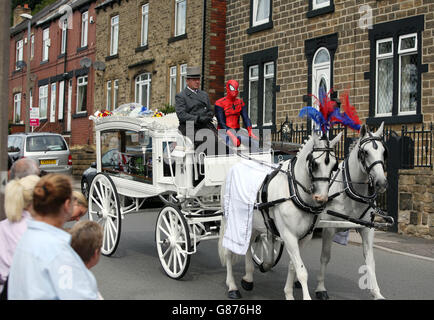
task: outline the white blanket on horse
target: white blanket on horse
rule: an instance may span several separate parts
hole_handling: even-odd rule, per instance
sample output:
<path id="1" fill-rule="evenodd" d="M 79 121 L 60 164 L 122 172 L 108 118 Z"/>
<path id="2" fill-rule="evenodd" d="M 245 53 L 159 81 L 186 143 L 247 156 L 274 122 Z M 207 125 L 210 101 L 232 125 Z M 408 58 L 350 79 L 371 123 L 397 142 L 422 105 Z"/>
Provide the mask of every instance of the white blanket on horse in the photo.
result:
<path id="1" fill-rule="evenodd" d="M 222 244 L 222 246 L 236 254 L 245 255 L 249 246 L 252 229 L 253 211 L 259 189 L 267 174 L 271 172 L 272 168 L 253 161 L 244 160 L 232 167 L 228 173 L 225 186 L 224 203 L 224 212 L 226 220 L 226 228 Z"/>

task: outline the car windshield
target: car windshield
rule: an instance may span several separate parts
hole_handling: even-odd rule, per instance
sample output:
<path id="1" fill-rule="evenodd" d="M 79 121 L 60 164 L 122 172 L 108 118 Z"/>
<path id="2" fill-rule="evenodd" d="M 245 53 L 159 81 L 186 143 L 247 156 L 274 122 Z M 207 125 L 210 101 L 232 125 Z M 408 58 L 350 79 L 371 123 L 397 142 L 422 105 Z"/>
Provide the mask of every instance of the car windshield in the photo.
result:
<path id="1" fill-rule="evenodd" d="M 53 135 L 54 136 L 38 136 L 28 137 L 26 143 L 26 148 L 28 152 L 49 151 L 60 151 L 67 150 L 67 146 L 63 139 L 59 136 Z"/>

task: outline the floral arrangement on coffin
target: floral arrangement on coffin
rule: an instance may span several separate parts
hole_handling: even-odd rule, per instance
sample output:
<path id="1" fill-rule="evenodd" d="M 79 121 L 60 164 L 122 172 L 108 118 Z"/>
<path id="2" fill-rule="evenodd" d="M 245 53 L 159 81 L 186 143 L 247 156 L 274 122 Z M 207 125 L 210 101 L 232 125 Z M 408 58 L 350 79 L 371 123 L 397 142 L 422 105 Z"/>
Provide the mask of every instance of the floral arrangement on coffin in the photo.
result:
<path id="1" fill-rule="evenodd" d="M 163 117 L 164 116 L 162 112 L 161 112 L 157 110 L 159 109 L 155 110 L 153 116 L 151 117 Z"/>
<path id="2" fill-rule="evenodd" d="M 110 111 L 106 110 L 97 110 L 94 114 L 94 115 L 89 116 L 90 121 L 91 120 L 94 120 L 98 118 L 103 117 L 111 116 L 113 114 Z"/>

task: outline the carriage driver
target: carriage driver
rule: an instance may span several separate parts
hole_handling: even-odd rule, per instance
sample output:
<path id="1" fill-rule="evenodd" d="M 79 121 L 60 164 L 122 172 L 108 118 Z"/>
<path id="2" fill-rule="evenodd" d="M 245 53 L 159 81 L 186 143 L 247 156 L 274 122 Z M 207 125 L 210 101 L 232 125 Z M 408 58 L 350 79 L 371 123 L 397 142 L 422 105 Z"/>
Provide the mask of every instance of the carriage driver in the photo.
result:
<path id="1" fill-rule="evenodd" d="M 187 73 L 186 78 L 187 87 L 175 96 L 175 107 L 179 122 L 179 131 L 185 136 L 187 136 L 187 126 L 194 123 L 194 129 L 193 133 L 195 134 L 198 130 L 206 128 L 215 128 L 211 122 L 214 115 L 208 94 L 200 89 L 201 77 L 200 67 L 187 67 Z M 194 141 L 194 137 L 189 137 L 194 143 L 196 148 L 203 141 Z"/>
<path id="2" fill-rule="evenodd" d="M 248 114 L 247 107 L 243 101 L 237 97 L 239 92 L 238 91 L 239 83 L 235 80 L 229 80 L 226 84 L 226 96 L 216 101 L 215 106 L 215 112 L 218 123 L 218 129 L 225 129 L 223 131 L 219 130 L 219 135 L 225 140 L 226 144 L 237 147 L 241 144 L 248 146 L 251 140 L 251 151 L 257 151 L 259 148 L 259 139 L 252 131 L 252 124 Z M 241 131 L 239 122 L 240 114 L 243 119 L 244 125 L 248 132 L 248 136 Z"/>

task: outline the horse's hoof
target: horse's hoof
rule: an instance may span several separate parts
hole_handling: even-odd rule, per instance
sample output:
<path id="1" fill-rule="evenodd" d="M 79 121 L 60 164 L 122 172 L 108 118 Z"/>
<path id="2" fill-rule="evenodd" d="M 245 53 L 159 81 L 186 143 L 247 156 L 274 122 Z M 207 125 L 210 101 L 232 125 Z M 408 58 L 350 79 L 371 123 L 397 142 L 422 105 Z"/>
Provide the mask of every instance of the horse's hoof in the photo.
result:
<path id="1" fill-rule="evenodd" d="M 240 294 L 239 290 L 231 290 L 233 291 L 229 291 L 228 294 L 228 298 L 233 299 L 239 299 L 241 298 L 241 294 Z"/>
<path id="2" fill-rule="evenodd" d="M 241 280 L 241 284 L 244 290 L 249 291 L 251 291 L 252 290 L 254 285 L 253 286 L 253 282 L 248 282 L 243 279 Z"/>
<path id="3" fill-rule="evenodd" d="M 301 283 L 298 281 L 297 280 L 294 284 L 294 287 L 297 288 L 302 288 Z"/>
<path id="4" fill-rule="evenodd" d="M 321 300 L 329 300 L 329 297 L 327 291 L 319 291 L 317 292 L 316 293 L 316 299 Z"/>

